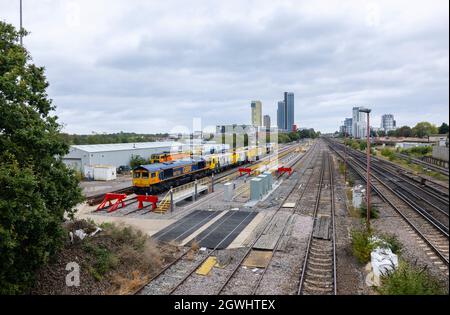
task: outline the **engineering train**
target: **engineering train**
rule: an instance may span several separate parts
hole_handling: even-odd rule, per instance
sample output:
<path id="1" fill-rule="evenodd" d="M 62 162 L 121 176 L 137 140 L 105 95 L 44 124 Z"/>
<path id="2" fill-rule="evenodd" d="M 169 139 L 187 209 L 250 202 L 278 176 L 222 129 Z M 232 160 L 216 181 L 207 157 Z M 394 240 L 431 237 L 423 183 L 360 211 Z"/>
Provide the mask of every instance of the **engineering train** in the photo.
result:
<path id="1" fill-rule="evenodd" d="M 226 152 L 226 150 L 212 150 L 201 156 L 183 157 L 179 159 L 175 159 L 164 157 L 167 161 L 153 163 L 145 165 L 141 165 L 133 169 L 132 174 L 133 189 L 136 194 L 156 194 L 169 189 L 192 181 L 199 178 L 213 174 L 219 173 L 230 168 L 257 161 L 264 153 L 262 148 L 254 146 L 250 147 L 236 149 L 235 152 Z M 266 147 L 266 154 L 272 151 L 272 144 Z"/>

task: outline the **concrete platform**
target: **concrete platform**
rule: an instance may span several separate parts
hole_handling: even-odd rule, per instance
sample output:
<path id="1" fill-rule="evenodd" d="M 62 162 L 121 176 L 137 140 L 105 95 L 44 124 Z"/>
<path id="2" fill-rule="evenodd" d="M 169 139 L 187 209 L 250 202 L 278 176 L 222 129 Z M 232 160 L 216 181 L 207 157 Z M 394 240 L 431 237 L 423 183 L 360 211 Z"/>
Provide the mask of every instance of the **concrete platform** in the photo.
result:
<path id="1" fill-rule="evenodd" d="M 257 212 L 239 211 L 230 211 L 227 213 L 201 233 L 195 238 L 201 247 L 223 249 L 228 247 L 232 242 L 243 230 L 256 216 Z"/>
<path id="2" fill-rule="evenodd" d="M 176 204 L 187 199 L 189 199 L 193 200 L 193 197 L 195 188 L 193 187 L 188 189 L 177 192 L 173 194 L 173 200 L 174 204 Z M 208 186 L 204 185 L 198 185 L 197 188 L 197 195 L 203 194 L 207 193 L 208 189 Z"/>

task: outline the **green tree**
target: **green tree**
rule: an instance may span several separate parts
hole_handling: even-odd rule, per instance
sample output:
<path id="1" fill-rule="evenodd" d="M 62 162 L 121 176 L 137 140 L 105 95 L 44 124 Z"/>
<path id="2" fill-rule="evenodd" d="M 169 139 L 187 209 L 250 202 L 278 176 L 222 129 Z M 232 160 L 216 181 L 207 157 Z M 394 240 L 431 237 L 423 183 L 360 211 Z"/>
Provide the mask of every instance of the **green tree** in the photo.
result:
<path id="1" fill-rule="evenodd" d="M 359 144 L 359 149 L 362 151 L 366 150 L 367 146 L 367 142 L 365 141 L 360 141 Z"/>
<path id="2" fill-rule="evenodd" d="M 74 173 L 66 168 L 60 157 L 68 153 L 68 147 L 60 133 L 60 126 L 52 112 L 55 108 L 46 93 L 48 83 L 44 74 L 44 68 L 35 66 L 29 53 L 19 43 L 19 34 L 26 35 L 25 31 L 19 32 L 11 25 L 0 21 L 0 294 L 13 294 L 24 292 L 33 282 L 33 277 L 36 269 L 46 263 L 62 244 L 64 236 L 62 226 L 65 212 L 70 216 L 74 213 L 73 207 L 83 199 Z"/>
<path id="3" fill-rule="evenodd" d="M 133 168 L 137 167 L 141 165 L 148 164 L 148 161 L 139 155 L 132 155 L 130 162 L 130 167 Z"/>
<path id="4" fill-rule="evenodd" d="M 448 124 L 444 123 L 442 123 L 438 130 L 438 133 L 441 134 L 445 134 L 449 133 L 449 128 Z"/>
<path id="5" fill-rule="evenodd" d="M 395 136 L 400 137 L 409 137 L 413 136 L 413 132 L 411 128 L 408 126 L 403 126 L 395 130 Z"/>
<path id="6" fill-rule="evenodd" d="M 412 129 L 414 136 L 422 138 L 428 136 L 432 134 L 437 134 L 438 132 L 438 128 L 434 125 L 428 122 L 418 122 L 415 127 L 412 128 Z"/>

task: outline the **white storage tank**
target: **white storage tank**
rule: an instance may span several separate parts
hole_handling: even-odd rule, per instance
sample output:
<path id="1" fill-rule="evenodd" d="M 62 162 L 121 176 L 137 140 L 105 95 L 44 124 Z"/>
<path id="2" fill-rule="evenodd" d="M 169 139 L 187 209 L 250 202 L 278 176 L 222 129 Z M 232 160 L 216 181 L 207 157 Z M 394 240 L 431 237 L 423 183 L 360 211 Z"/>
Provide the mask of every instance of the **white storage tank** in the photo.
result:
<path id="1" fill-rule="evenodd" d="M 94 180 L 99 181 L 107 181 L 116 179 L 116 169 L 114 166 L 110 165 L 95 165 L 93 168 Z"/>

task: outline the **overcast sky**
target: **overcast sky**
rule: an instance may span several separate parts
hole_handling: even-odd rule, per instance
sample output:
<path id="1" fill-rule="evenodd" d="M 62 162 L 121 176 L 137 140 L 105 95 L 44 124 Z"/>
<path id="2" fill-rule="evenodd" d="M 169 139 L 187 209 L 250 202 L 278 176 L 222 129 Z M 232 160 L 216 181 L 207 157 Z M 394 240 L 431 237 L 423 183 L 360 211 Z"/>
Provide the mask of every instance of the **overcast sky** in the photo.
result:
<path id="1" fill-rule="evenodd" d="M 178 130 L 183 126 L 192 126 L 193 117 L 201 117 L 203 126 L 233 123 L 250 123 L 250 100 L 262 100 L 263 113 L 271 116 L 273 126 L 276 122 L 276 104 L 285 90 L 295 92 L 295 122 L 301 127 L 311 127 L 326 132 L 336 131 L 344 118 L 351 116 L 351 107 L 364 104 L 373 108 L 374 126 L 379 127 L 381 114 L 394 113 L 398 125 L 411 125 L 424 120 L 438 124 L 448 122 L 449 106 L 449 0 L 327 1 L 229 1 L 211 1 L 65 0 L 23 0 L 24 27 L 32 33 L 23 40 L 36 64 L 44 66 L 50 83 L 49 94 L 57 108 L 57 113 L 66 132 L 79 133 L 131 131 L 147 133 Z M 0 19 L 19 26 L 19 0 L 0 0 Z"/>

